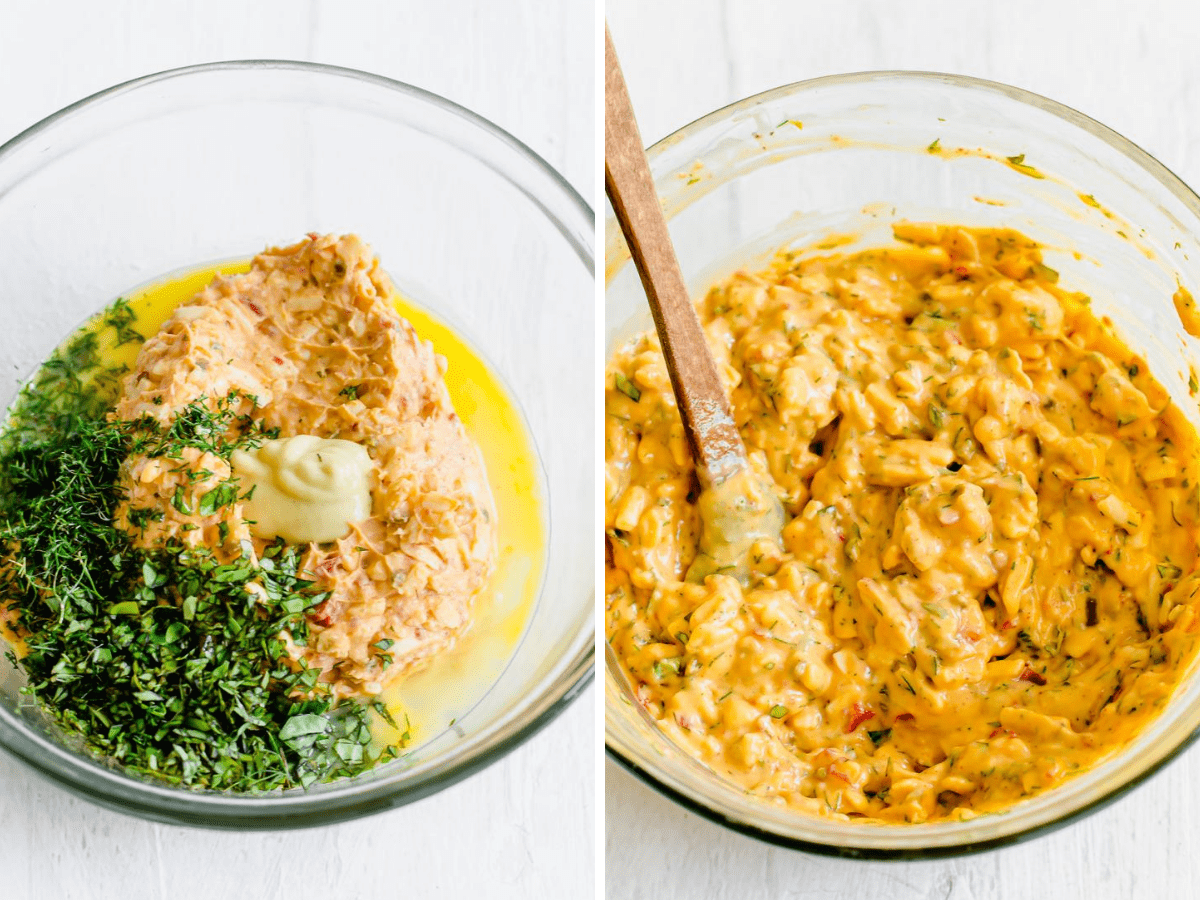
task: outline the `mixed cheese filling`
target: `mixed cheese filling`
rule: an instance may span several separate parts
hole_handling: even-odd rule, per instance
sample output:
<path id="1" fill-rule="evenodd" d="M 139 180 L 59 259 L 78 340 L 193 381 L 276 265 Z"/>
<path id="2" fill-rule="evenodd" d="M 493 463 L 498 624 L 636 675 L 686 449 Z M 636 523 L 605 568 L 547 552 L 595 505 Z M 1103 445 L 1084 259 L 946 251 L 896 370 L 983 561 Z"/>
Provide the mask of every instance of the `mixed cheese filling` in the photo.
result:
<path id="1" fill-rule="evenodd" d="M 176 544 L 215 549 L 222 560 L 260 554 L 278 537 L 306 547 L 302 568 L 328 596 L 310 615 L 307 643 L 286 642 L 291 656 L 320 671 L 337 696 L 373 695 L 450 644 L 468 627 L 473 599 L 486 580 L 496 555 L 495 514 L 480 453 L 454 411 L 444 381 L 445 361 L 393 308 L 394 288 L 369 247 L 356 237 L 313 236 L 295 245 L 257 255 L 248 273 L 217 278 L 148 338 L 123 385 L 115 416 L 132 422 L 146 415 L 167 427 L 191 403 L 229 397 L 232 411 L 280 435 L 254 451 L 237 451 L 231 461 L 190 447 L 180 461 L 135 454 L 120 469 L 124 499 L 114 517 L 141 548 Z M 204 503 L 236 474 L 240 495 L 226 503 Z"/>
<path id="2" fill-rule="evenodd" d="M 1014 232 L 904 223 L 895 227 L 896 245 L 842 256 L 782 253 L 761 273 L 740 272 L 711 290 L 697 307 L 757 477 L 768 480 L 786 510 L 782 541 L 750 542 L 743 560 L 693 584 L 685 580 L 700 538 L 699 489 L 659 345 L 651 332 L 625 343 L 610 360 L 606 384 L 606 633 L 637 698 L 678 745 L 751 794 L 808 813 L 867 821 L 917 823 L 997 811 L 1055 785 L 1123 748 L 1162 710 L 1196 652 L 1200 577 L 1197 571 L 1198 436 L 1139 358 L 1091 311 L 1087 297 L 1062 288 L 1034 242 Z"/>

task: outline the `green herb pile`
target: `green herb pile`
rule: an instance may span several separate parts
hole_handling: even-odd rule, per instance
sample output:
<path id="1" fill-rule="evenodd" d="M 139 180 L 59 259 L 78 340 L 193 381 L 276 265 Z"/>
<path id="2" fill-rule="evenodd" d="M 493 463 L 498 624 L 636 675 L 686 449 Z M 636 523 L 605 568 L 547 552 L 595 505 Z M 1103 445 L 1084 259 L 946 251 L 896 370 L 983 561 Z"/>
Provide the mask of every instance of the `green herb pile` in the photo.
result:
<path id="1" fill-rule="evenodd" d="M 308 641 L 306 611 L 326 599 L 298 571 L 298 551 L 279 542 L 256 560 L 248 553 L 222 564 L 208 551 L 169 546 L 151 552 L 132 547 L 128 535 L 111 524 L 119 500 L 119 464 L 133 452 L 171 460 L 189 446 L 223 456 L 268 437 L 249 417 L 234 415 L 232 396 L 213 404 L 193 403 L 165 430 L 149 418 L 133 423 L 109 421 L 122 370 L 103 367 L 97 337 L 107 330 L 117 343 L 140 340 L 128 306 L 119 301 L 101 318 L 100 328 L 83 331 L 53 355 L 14 406 L 0 442 L 0 604 L 14 611 L 29 652 L 16 662 L 29 676 L 26 690 L 65 731 L 79 736 L 89 752 L 132 771 L 190 787 L 229 790 L 272 790 L 357 774 L 396 752 L 371 752 L 368 707 L 353 701 L 334 704 L 316 669 L 302 669 L 286 658 L 279 632 L 286 630 L 299 645 Z M 200 513 L 207 514 L 238 499 L 237 481 L 230 479 L 199 499 Z M 162 513 L 133 509 L 130 521 L 146 523 Z M 382 703 L 373 709 L 394 725 Z"/>

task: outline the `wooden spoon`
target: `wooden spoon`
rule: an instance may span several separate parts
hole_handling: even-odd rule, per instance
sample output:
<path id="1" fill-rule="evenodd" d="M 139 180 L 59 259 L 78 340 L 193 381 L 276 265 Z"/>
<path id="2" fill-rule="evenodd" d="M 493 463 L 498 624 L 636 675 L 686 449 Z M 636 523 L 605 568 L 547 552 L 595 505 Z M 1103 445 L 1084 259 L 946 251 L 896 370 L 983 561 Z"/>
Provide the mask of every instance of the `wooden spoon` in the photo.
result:
<path id="1" fill-rule="evenodd" d="M 705 340 L 704 333 L 685 286 L 643 148 L 642 141 L 610 34 L 606 30 L 605 127 L 605 173 L 606 191 L 647 295 L 686 433 L 694 455 L 702 489 L 721 482 L 747 465 L 745 448 L 732 416 L 731 408 Z"/>
<path id="2" fill-rule="evenodd" d="M 651 175 L 625 83 L 610 35 L 606 26 L 605 129 L 605 188 L 649 301 L 687 439 L 691 447 L 702 492 L 699 505 L 702 521 L 700 553 L 686 577 L 697 582 L 715 571 L 729 571 L 743 577 L 747 573 L 744 558 L 751 543 L 765 538 L 778 543 L 784 515 L 777 495 L 750 472 L 745 448 L 698 318 L 687 291 Z"/>

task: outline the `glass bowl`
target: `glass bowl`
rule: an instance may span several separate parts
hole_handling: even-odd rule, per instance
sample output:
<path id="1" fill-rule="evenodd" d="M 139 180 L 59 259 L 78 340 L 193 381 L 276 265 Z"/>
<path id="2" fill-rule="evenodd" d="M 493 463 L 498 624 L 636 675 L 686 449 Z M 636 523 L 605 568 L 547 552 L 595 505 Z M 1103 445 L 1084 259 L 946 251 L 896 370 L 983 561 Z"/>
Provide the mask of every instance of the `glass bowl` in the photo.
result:
<path id="1" fill-rule="evenodd" d="M 404 295 L 456 329 L 490 362 L 522 409 L 541 463 L 548 541 L 542 587 L 519 644 L 490 685 L 447 729 L 397 761 L 350 780 L 265 796 L 200 793 L 140 781 L 70 751 L 43 728 L 18 690 L 21 678 L 0 658 L 0 746 L 69 790 L 109 807 L 164 822 L 232 828 L 302 827 L 359 816 L 425 797 L 498 759 L 551 720 L 588 685 L 594 662 L 593 473 L 577 463 L 595 452 L 593 411 L 578 399 L 592 395 L 594 370 L 594 219 L 592 210 L 561 177 L 524 145 L 489 122 L 446 100 L 405 84 L 352 70 L 294 62 L 248 61 L 197 66 L 152 75 L 106 90 L 54 114 L 0 147 L 0 298 L 6 321 L 0 332 L 0 396 L 6 407 L 24 381 L 68 332 L 125 291 L 164 274 L 297 241 L 307 232 L 356 232 L 373 245 Z"/>
<path id="2" fill-rule="evenodd" d="M 1178 283 L 1197 293 L 1200 255 L 1200 199 L 1172 173 L 1135 145 L 1080 113 L 1025 91 L 976 79 L 932 73 L 877 72 L 822 78 L 776 89 L 714 112 L 657 143 L 648 153 L 685 277 L 694 296 L 738 267 L 765 263 L 775 248 L 789 244 L 808 247 L 847 233 L 858 239 L 842 251 L 890 242 L 892 222 L 903 219 L 1018 228 L 1047 247 L 1046 263 L 1061 272 L 1061 283 L 1091 295 L 1097 314 L 1110 316 L 1123 338 L 1143 357 L 1193 424 L 1200 424 L 1200 411 L 1188 393 L 1189 366 L 1197 361 L 1197 342 L 1184 334 L 1171 300 Z M 962 853 L 1014 841 L 1063 823 L 1115 800 L 1190 745 L 1200 726 L 1200 684 L 1194 660 L 1169 705 L 1132 745 L 1092 770 L 1007 811 L 961 822 L 895 826 L 846 823 L 806 816 L 753 799 L 666 740 L 635 700 L 608 647 L 605 684 L 606 742 L 611 756 L 649 784 L 697 812 L 744 833 L 798 849 L 860 857 L 916 857 Z M 610 210 L 606 230 L 606 357 L 626 338 L 652 326 L 641 287 Z"/>

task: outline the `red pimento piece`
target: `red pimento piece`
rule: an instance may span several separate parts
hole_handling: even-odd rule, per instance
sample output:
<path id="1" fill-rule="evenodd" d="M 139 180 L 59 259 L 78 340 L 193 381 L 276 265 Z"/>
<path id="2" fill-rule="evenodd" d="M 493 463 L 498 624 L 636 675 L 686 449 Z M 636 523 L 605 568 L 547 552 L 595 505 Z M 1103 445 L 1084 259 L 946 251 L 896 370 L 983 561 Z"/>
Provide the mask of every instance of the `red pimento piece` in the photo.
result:
<path id="1" fill-rule="evenodd" d="M 850 716 L 845 730 L 847 734 L 851 733 L 856 730 L 858 726 L 874 717 L 876 712 L 869 709 L 859 702 L 855 702 L 850 710 Z"/>
<path id="2" fill-rule="evenodd" d="M 895 717 L 895 721 L 907 721 L 912 720 L 916 717 L 911 713 L 906 712 L 899 714 Z"/>
<path id="3" fill-rule="evenodd" d="M 1018 677 L 1020 680 L 1033 683 L 1040 686 L 1048 683 L 1045 677 L 1031 668 L 1027 666 Z"/>

